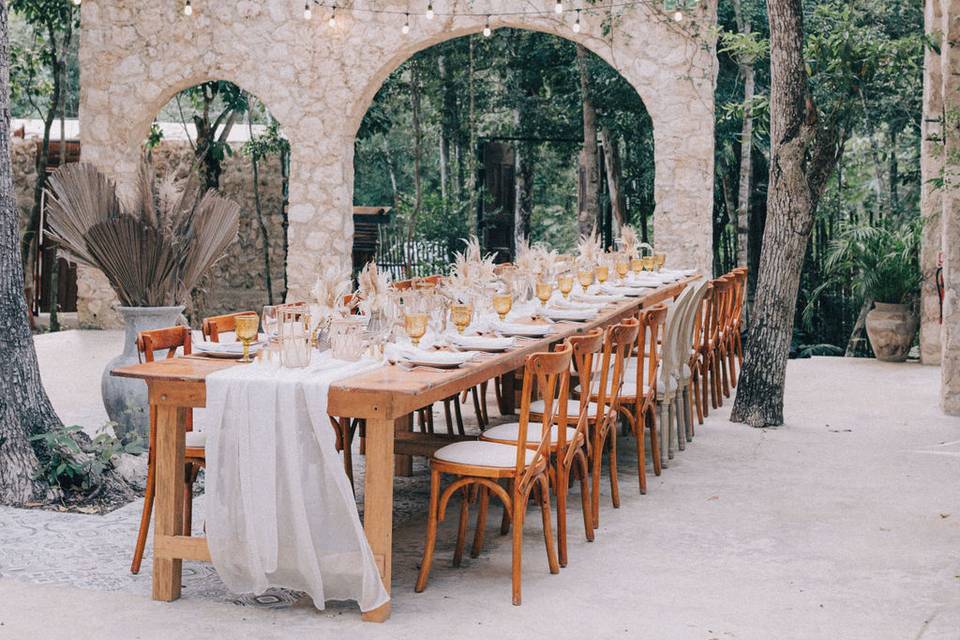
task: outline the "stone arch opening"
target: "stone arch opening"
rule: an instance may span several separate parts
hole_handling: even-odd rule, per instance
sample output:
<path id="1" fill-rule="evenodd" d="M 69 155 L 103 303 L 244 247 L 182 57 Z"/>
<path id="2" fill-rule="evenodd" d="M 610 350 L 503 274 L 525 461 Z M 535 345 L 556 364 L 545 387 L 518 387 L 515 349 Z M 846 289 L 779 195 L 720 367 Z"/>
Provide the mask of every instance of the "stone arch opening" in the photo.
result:
<path id="1" fill-rule="evenodd" d="M 417 217 L 418 253 L 424 255 L 423 269 L 443 268 L 464 237 L 478 230 L 487 247 L 509 260 L 515 236 L 548 243 L 563 251 L 572 249 L 578 235 L 578 210 L 590 211 L 600 233 L 610 244 L 622 222 L 636 225 L 647 239 L 653 241 L 654 179 L 653 122 L 637 89 L 602 57 L 586 50 L 583 56 L 588 102 L 583 101 L 576 41 L 544 29 L 500 27 L 488 38 L 473 30 L 426 45 L 414 43 L 414 53 L 405 61 L 384 65 L 393 69 L 379 86 L 357 128 L 354 167 L 354 205 L 394 204 L 402 221 L 386 241 L 393 244 L 403 241 L 402 229 L 411 217 Z M 595 155 L 581 159 L 585 129 L 590 139 L 602 129 L 603 144 L 593 146 Z M 583 206 L 584 189 L 591 178 L 599 193 L 599 207 Z M 382 262 L 400 271 L 395 259 L 404 252 L 388 247 L 381 251 Z M 596 126 L 584 128 L 582 116 L 584 107 L 596 117 Z M 485 222 L 492 210 L 500 211 L 496 230 Z M 417 141 L 412 119 L 420 120 L 421 141 Z M 421 195 L 418 208 L 414 194 L 419 177 Z M 491 65 L 498 71 L 496 79 L 484 68 Z M 416 93 L 419 109 L 410 108 Z M 504 235 L 511 240 L 503 247 Z"/>

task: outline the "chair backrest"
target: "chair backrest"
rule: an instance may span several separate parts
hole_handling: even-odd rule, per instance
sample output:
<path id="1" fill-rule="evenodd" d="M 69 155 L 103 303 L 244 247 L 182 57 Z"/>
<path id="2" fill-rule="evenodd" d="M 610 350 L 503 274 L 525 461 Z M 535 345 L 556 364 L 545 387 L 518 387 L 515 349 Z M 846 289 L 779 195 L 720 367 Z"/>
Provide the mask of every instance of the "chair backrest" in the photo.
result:
<path id="1" fill-rule="evenodd" d="M 682 373 L 684 363 L 689 363 L 700 344 L 700 331 L 702 318 L 703 302 L 705 298 L 711 290 L 710 281 L 703 280 L 689 285 L 694 292 L 687 307 L 678 338 L 677 349 L 678 366 Z"/>
<path id="2" fill-rule="evenodd" d="M 170 359 L 176 357 L 178 349 L 182 349 L 183 355 L 190 355 L 192 351 L 192 333 L 189 327 L 179 326 L 152 330 L 147 330 L 139 332 L 136 342 L 139 357 L 146 362 L 153 362 L 157 351 L 166 350 L 166 358 Z M 156 405 L 150 405 L 149 410 L 150 429 L 148 438 L 152 447 L 156 437 Z M 186 423 L 186 431 L 192 431 L 192 408 L 188 413 Z"/>
<path id="3" fill-rule="evenodd" d="M 544 403 L 541 428 L 541 441 L 535 452 L 532 464 L 549 456 L 553 424 L 561 425 L 557 433 L 565 435 L 566 430 L 570 376 L 573 349 L 569 341 L 565 340 L 555 351 L 535 353 L 528 356 L 524 365 L 524 373 L 519 420 L 518 443 L 527 443 L 530 410 L 534 389 L 540 389 Z M 527 447 L 517 446 L 516 469 L 517 479 L 521 480 L 527 466 L 526 459 Z"/>
<path id="4" fill-rule="evenodd" d="M 714 280 L 714 313 L 716 320 L 716 333 L 723 331 L 728 331 L 732 325 L 732 317 L 736 285 L 736 277 L 729 273 Z"/>
<path id="5" fill-rule="evenodd" d="M 664 388 L 669 389 L 668 383 L 671 376 L 677 376 L 681 367 L 680 352 L 680 340 L 682 332 L 682 324 L 690 302 L 695 292 L 694 287 L 686 286 L 679 295 L 674 304 L 669 307 L 666 319 L 664 335 L 661 348 L 660 378 L 664 381 Z"/>
<path id="6" fill-rule="evenodd" d="M 178 348 L 182 348 L 183 355 L 188 355 L 192 353 L 192 340 L 191 331 L 188 327 L 180 326 L 158 329 L 139 332 L 136 342 L 138 354 L 145 362 L 154 362 L 156 351 L 167 350 L 166 358 L 176 358 Z"/>
<path id="7" fill-rule="evenodd" d="M 748 269 L 745 267 L 736 267 L 729 273 L 734 277 L 735 285 L 733 303 L 733 307 L 731 315 L 731 326 L 737 328 L 740 326 L 743 315 L 743 308 L 745 300 L 748 276 Z"/>
<path id="8" fill-rule="evenodd" d="M 597 355 L 602 352 L 604 343 L 604 331 L 600 328 L 596 328 L 584 334 L 572 336 L 568 339 L 573 349 L 573 367 L 576 372 L 582 395 L 588 394 L 588 390 L 592 389 L 594 368 L 597 363 Z M 588 408 L 588 402 L 583 401 L 580 407 L 580 413 L 584 414 Z"/>
<path id="9" fill-rule="evenodd" d="M 202 333 L 205 339 L 212 342 L 219 342 L 221 333 L 235 332 L 236 326 L 236 317 L 255 313 L 251 311 L 243 311 L 234 313 L 219 315 L 206 318 L 202 321 L 201 328 Z"/>
<path id="10" fill-rule="evenodd" d="M 665 331 L 665 324 L 669 309 L 666 304 L 659 304 L 649 308 L 640 310 L 638 318 L 640 326 L 637 338 L 637 354 L 636 397 L 641 398 L 644 394 L 646 385 L 655 386 L 660 365 L 661 351 L 658 347 L 658 342 Z M 646 362 L 644 367 L 644 357 Z"/>

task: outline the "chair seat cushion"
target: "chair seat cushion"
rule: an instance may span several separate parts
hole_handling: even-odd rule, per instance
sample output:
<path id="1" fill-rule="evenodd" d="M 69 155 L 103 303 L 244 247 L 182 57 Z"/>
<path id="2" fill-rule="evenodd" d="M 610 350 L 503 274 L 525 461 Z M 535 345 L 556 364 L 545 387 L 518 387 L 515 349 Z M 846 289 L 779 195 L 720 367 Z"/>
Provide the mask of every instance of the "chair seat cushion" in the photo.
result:
<path id="1" fill-rule="evenodd" d="M 206 434 L 201 431 L 188 431 L 185 435 L 185 446 L 189 448 L 204 448 L 206 441 Z"/>
<path id="2" fill-rule="evenodd" d="M 440 461 L 451 463 L 496 468 L 512 468 L 516 466 L 516 447 L 512 445 L 492 442 L 478 441 L 464 441 L 447 445 L 437 450 L 434 454 L 434 458 Z M 525 450 L 525 460 L 527 464 L 533 463 L 535 452 L 531 450 Z"/>
<path id="3" fill-rule="evenodd" d="M 481 437 L 489 439 L 516 442 L 519 436 L 519 423 L 514 422 L 500 425 L 485 430 Z M 528 424 L 526 441 L 530 444 L 537 444 L 541 443 L 542 424 L 531 422 Z M 551 429 L 551 444 L 557 443 L 559 434 L 558 428 L 555 424 Z M 576 434 L 576 429 L 572 427 L 566 427 L 566 439 L 569 443 Z"/>
<path id="4" fill-rule="evenodd" d="M 568 419 L 576 419 L 580 413 L 580 401 L 576 399 L 569 399 L 567 405 Z M 531 402 L 530 409 L 531 413 L 542 415 L 545 409 L 545 401 L 541 399 Z M 597 410 L 597 406 L 595 402 L 589 402 L 587 408 L 588 416 L 596 416 Z"/>

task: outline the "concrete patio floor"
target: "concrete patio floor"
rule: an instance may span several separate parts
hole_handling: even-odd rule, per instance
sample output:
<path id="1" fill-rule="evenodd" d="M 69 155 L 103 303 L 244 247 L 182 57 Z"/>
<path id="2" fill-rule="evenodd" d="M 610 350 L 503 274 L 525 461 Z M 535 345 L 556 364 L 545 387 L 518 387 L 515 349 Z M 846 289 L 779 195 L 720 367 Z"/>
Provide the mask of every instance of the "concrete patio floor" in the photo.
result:
<path id="1" fill-rule="evenodd" d="M 257 607 L 246 600 L 190 587 L 199 572 L 213 573 L 208 567 L 188 566 L 183 599 L 170 604 L 149 600 L 149 565 L 134 579 L 126 571 L 139 502 L 103 517 L 0 509 L 0 638 L 313 638 L 322 637 L 391 638 L 556 638 L 757 639 L 957 640 L 960 629 L 960 419 L 942 416 L 937 407 L 940 370 L 913 364 L 890 365 L 871 360 L 817 358 L 789 363 L 785 427 L 759 431 L 727 422 L 731 401 L 714 413 L 659 479 L 651 476 L 648 496 L 637 494 L 634 450 L 626 437 L 620 440 L 622 508 L 614 510 L 604 494 L 597 541 L 585 543 L 574 500 L 570 513 L 570 564 L 557 575 L 548 574 L 538 518 L 528 519 L 524 552 L 523 606 L 510 605 L 510 540 L 493 534 L 500 509 L 492 507 L 486 547 L 478 560 L 467 558 L 458 570 L 449 566 L 454 538 L 450 516 L 443 527 L 429 587 L 422 595 L 412 592 L 422 548 L 426 486 L 423 475 L 399 483 L 392 618 L 384 625 L 362 624 L 355 606 L 331 603 L 323 613 L 302 599 L 282 607 Z M 59 347 L 38 344 L 45 381 L 61 416 L 97 416 L 99 369 L 117 347 L 68 348 L 71 341 L 87 342 L 87 332 L 60 339 Z M 57 571 L 30 570 L 62 555 L 68 565 Z"/>

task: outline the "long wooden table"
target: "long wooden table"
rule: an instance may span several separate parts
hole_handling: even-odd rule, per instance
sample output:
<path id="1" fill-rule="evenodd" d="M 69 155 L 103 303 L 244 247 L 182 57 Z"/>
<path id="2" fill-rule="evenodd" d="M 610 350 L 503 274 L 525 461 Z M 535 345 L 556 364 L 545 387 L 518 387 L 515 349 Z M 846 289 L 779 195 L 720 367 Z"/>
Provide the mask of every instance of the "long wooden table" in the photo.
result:
<path id="1" fill-rule="evenodd" d="M 329 388 L 328 413 L 334 416 L 366 419 L 364 529 L 389 594 L 392 574 L 393 484 L 395 465 L 395 437 L 416 439 L 419 435 L 410 433 L 410 413 L 499 376 L 508 375 L 520 368 L 528 355 L 544 350 L 571 335 L 611 324 L 635 314 L 637 310 L 676 297 L 696 275 L 608 307 L 589 322 L 557 322 L 553 333 L 541 339 L 521 339 L 517 347 L 450 371 L 406 371 L 390 365 L 342 380 Z M 215 372 L 238 364 L 234 361 L 197 357 L 178 357 L 114 369 L 112 375 L 145 380 L 151 405 L 157 405 L 156 474 L 152 598 L 166 602 L 179 598 L 181 590 L 182 560 L 211 561 L 205 537 L 182 536 L 184 497 L 183 487 L 185 431 L 189 411 L 206 406 L 206 377 Z M 391 602 L 362 615 L 364 620 L 382 622 L 390 616 Z M 508 395 L 513 385 L 504 385 Z M 402 466 L 407 458 L 398 455 Z"/>

